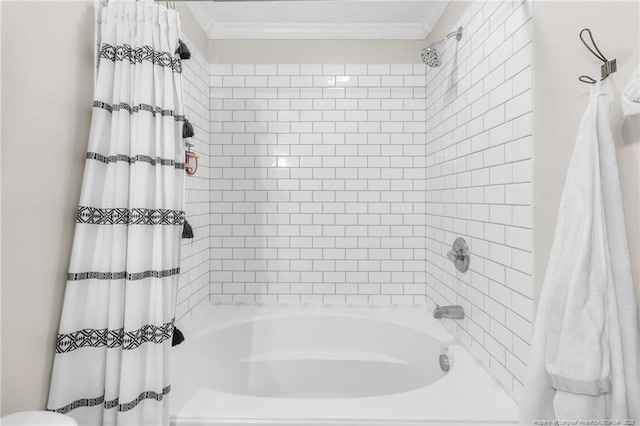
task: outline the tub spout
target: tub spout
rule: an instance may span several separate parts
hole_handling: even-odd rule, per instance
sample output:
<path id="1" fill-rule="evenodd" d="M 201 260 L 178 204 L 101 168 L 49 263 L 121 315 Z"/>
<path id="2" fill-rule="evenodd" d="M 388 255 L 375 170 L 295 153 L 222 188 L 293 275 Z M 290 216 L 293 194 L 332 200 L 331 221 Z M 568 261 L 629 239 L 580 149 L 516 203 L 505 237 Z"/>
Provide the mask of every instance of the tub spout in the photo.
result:
<path id="1" fill-rule="evenodd" d="M 457 319 L 459 320 L 464 319 L 464 310 L 461 306 L 457 305 L 450 306 L 439 306 L 434 309 L 433 313 L 433 317 L 437 319 L 446 318 L 453 319 Z"/>

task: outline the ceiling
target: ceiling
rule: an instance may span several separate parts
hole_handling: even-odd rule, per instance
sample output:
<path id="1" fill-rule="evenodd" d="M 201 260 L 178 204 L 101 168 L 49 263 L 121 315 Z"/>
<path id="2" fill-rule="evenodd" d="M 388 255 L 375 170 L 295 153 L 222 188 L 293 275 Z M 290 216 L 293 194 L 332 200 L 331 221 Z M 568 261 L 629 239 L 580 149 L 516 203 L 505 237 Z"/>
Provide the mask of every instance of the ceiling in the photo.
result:
<path id="1" fill-rule="evenodd" d="M 448 0 L 332 0 L 246 1 L 186 1 L 187 5 L 210 39 L 410 39 L 421 40 L 425 38 L 434 26 L 447 4 Z"/>

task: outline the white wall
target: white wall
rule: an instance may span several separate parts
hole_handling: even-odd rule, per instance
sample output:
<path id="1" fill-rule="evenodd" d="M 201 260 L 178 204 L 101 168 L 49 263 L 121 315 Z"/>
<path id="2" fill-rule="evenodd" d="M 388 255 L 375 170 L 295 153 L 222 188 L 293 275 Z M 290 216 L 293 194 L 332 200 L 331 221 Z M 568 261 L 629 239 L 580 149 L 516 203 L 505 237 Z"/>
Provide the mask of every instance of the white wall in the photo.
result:
<path id="1" fill-rule="evenodd" d="M 2 121 L 3 117 L 2 112 L 2 82 L 0 79 L 0 129 L 2 129 Z M 1 171 L 2 167 L 2 149 L 0 149 L 0 205 L 1 207 L 2 187 L 1 183 L 2 181 Z M 0 285 L 2 280 L 2 263 L 3 259 L 2 254 L 2 244 L 0 244 Z M 0 4 L 0 48 L 2 45 L 2 8 Z M 3 237 L 2 229 L 3 225 L 2 218 L 2 210 L 0 207 L 0 242 Z M 2 292 L 0 289 L 0 328 L 1 326 L 2 304 Z M 0 350 L 0 376 L 2 373 L 2 353 Z M 0 74 L 1 76 L 2 64 L 2 56 L 0 53 Z M 0 382 L 0 401 L 2 401 L 2 386 Z M 0 145 L 2 140 L 2 135 L 0 131 Z M 2 413 L 2 409 L 0 406 L 0 416 Z"/>
<path id="2" fill-rule="evenodd" d="M 424 42 L 417 40 L 279 40 L 263 39 L 261 40 L 211 40 L 209 50 L 209 62 L 216 64 L 351 64 L 374 63 L 400 64 L 413 63 L 420 60 L 420 51 L 424 46 Z"/>
<path id="3" fill-rule="evenodd" d="M 427 69 L 426 149 L 427 231 L 427 294 L 430 306 L 456 304 L 464 306 L 467 317 L 462 321 L 445 320 L 445 324 L 502 385 L 516 398 L 523 383 L 531 332 L 533 287 L 532 180 L 532 51 L 531 0 L 502 1 L 474 1 L 453 28 L 464 26 L 464 34 L 460 43 L 452 39 L 448 42 L 443 67 Z M 471 254 L 470 271 L 459 273 L 446 257 L 454 240 L 460 236 L 466 238 Z"/>
<path id="4" fill-rule="evenodd" d="M 75 213 L 79 197 L 92 107 L 94 47 L 94 15 L 93 2 L 14 2 L 2 1 L 2 16 L 2 249 L 2 414 L 23 410 L 44 408 L 48 391 L 52 361 L 75 223 Z"/>
<path id="5" fill-rule="evenodd" d="M 633 1 L 599 1 L 593 2 L 545 1 L 536 3 L 534 9 L 535 67 L 534 78 L 536 87 L 534 123 L 536 164 L 535 169 L 535 213 L 536 293 L 541 289 L 548 260 L 562 189 L 580 120 L 586 108 L 590 86 L 577 80 L 578 76 L 586 74 L 599 79 L 600 62 L 583 46 L 578 36 L 582 28 L 590 28 L 598 46 L 608 58 L 617 58 L 618 72 L 611 75 L 603 85 L 611 100 L 611 118 L 620 171 L 628 239 L 631 251 L 631 260 L 637 298 L 640 302 L 640 116 L 621 118 L 620 96 L 634 69 L 638 66 L 640 54 L 640 3 Z"/>

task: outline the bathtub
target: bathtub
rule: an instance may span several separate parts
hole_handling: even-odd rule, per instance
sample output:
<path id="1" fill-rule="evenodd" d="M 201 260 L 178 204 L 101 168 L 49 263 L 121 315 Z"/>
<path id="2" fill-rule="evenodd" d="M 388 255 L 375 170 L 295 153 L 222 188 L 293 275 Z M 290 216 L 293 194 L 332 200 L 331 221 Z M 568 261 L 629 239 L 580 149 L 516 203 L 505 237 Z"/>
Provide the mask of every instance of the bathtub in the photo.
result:
<path id="1" fill-rule="evenodd" d="M 517 405 L 470 356 L 438 321 L 432 319 L 426 308 L 304 307 L 211 305 L 183 329 L 186 341 L 173 349 L 171 363 L 172 390 L 170 400 L 171 426 L 217 425 L 292 426 L 414 426 L 517 425 Z M 439 367 L 439 357 L 445 353 L 453 363 L 447 373 Z"/>

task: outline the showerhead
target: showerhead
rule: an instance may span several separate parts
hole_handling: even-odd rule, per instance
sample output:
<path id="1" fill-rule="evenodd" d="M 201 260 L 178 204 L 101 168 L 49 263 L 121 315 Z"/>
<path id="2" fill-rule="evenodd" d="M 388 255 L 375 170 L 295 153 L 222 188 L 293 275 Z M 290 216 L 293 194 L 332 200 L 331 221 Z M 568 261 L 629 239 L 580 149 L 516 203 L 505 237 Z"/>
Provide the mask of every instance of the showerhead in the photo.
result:
<path id="1" fill-rule="evenodd" d="M 455 36 L 458 41 L 462 38 L 463 27 L 459 27 L 457 31 L 452 32 L 448 34 L 444 39 L 434 43 L 427 47 L 421 50 L 421 59 L 427 66 L 432 67 L 439 67 L 442 63 L 442 58 L 444 51 L 445 46 L 445 42 L 450 38 Z"/>
<path id="2" fill-rule="evenodd" d="M 444 40 L 435 43 L 421 50 L 421 59 L 427 66 L 432 67 L 439 67 L 442 63 L 442 56 L 444 49 Z"/>

